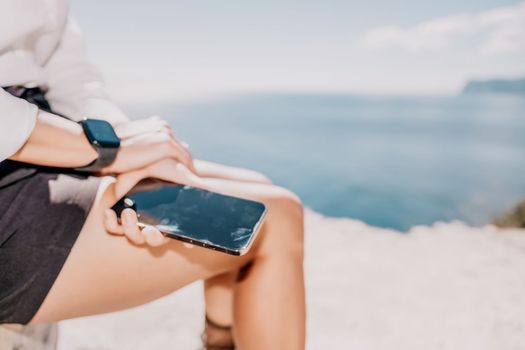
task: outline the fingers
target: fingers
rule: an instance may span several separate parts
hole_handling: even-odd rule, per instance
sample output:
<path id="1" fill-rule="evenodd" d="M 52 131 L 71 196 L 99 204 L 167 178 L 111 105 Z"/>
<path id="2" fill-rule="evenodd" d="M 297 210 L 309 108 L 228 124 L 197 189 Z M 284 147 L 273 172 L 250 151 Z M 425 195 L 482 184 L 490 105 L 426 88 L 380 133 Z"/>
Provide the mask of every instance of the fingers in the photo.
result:
<path id="1" fill-rule="evenodd" d="M 121 219 L 123 231 L 126 236 L 129 240 L 135 244 L 140 245 L 146 242 L 145 238 L 140 229 L 138 225 L 138 220 L 136 212 L 134 210 L 127 208 L 122 211 L 121 215 Z"/>
<path id="2" fill-rule="evenodd" d="M 193 162 L 193 157 L 189 149 L 188 144 L 177 139 L 173 131 L 168 122 L 157 117 L 127 122 L 116 126 L 117 135 L 121 138 L 121 148 L 114 163 L 103 170 L 107 173 L 124 173 L 133 170 L 145 167 L 164 158 L 171 158 L 185 165 L 189 170 L 195 174 L 197 173 Z"/>
<path id="3" fill-rule="evenodd" d="M 118 222 L 118 219 L 116 213 L 111 209 L 107 209 L 105 212 L 104 224 L 107 231 L 112 234 L 120 235 L 124 234 L 122 227 Z"/>
<path id="4" fill-rule="evenodd" d="M 203 180 L 194 173 L 193 173 L 183 164 L 173 159 L 168 158 L 150 165 L 145 170 L 146 177 L 155 178 L 166 181 L 180 184 L 203 188 L 205 187 Z"/>
<path id="5" fill-rule="evenodd" d="M 174 138 L 171 133 L 164 130 L 161 131 L 157 130 L 155 131 L 146 131 L 128 138 L 121 140 L 121 145 L 144 145 L 157 143 L 168 142 Z"/>
<path id="6" fill-rule="evenodd" d="M 123 141 L 145 133 L 163 132 L 172 136 L 173 137 L 175 136 L 172 129 L 168 122 L 159 118 L 158 116 L 153 116 L 153 117 L 132 121 L 122 124 L 116 126 L 115 130 L 120 139 Z"/>
<path id="7" fill-rule="evenodd" d="M 184 141 L 180 140 L 181 145 L 187 150 L 190 152 L 190 147 L 188 143 Z"/>
<path id="8" fill-rule="evenodd" d="M 146 226 L 141 231 L 145 240 L 148 245 L 155 247 L 160 246 L 168 242 L 169 238 L 165 237 L 159 230 L 152 226 Z"/>
<path id="9" fill-rule="evenodd" d="M 140 156 L 146 148 L 155 145 L 153 146 L 159 150 L 151 154 L 151 152 L 146 154 L 148 160 L 152 163 L 163 158 L 172 158 L 183 164 L 194 173 L 196 172 L 193 163 L 193 158 L 187 144 L 182 142 L 171 136 L 165 133 L 159 132 L 155 132 L 151 133 L 144 133 L 128 139 L 122 142 L 122 145 L 127 148 L 130 153 L 134 153 L 135 157 L 131 159 L 129 163 L 137 162 L 142 164 L 145 160 Z"/>
<path id="10" fill-rule="evenodd" d="M 157 117 L 153 117 L 148 119 L 131 122 L 132 126 L 129 128 L 133 130 L 133 132 L 125 134 L 129 137 L 121 141 L 123 145 L 133 144 L 136 145 L 143 145 L 155 143 L 165 144 L 167 149 L 167 156 L 173 158 L 187 166 L 193 172 L 195 172 L 192 155 L 189 149 L 189 145 L 186 143 L 177 139 L 170 126 L 169 123 Z"/>
<path id="11" fill-rule="evenodd" d="M 112 234 L 119 235 L 124 235 L 133 243 L 137 245 L 147 244 L 153 247 L 157 247 L 167 243 L 170 240 L 162 234 L 159 230 L 152 226 L 145 226 L 142 230 L 138 225 L 138 219 L 136 213 L 131 209 L 125 209 L 121 215 L 121 220 L 122 224 L 119 224 L 115 210 L 107 209 L 105 213 L 105 221 L 104 223 L 107 231 Z"/>
<path id="12" fill-rule="evenodd" d="M 152 247 L 159 247 L 169 242 L 169 238 L 163 235 L 159 230 L 152 226 L 148 225 L 141 229 L 138 225 L 138 221 L 136 213 L 131 209 L 125 209 L 122 213 L 122 226 L 118 221 L 116 213 L 111 209 L 107 209 L 105 212 L 105 219 L 104 223 L 107 231 L 112 234 L 119 235 L 125 235 L 133 244 L 140 245 L 146 244 Z M 189 249 L 195 248 L 193 244 L 183 242 L 183 246 Z"/>
<path id="13" fill-rule="evenodd" d="M 191 154 L 188 148 L 185 147 L 182 143 L 175 139 L 172 145 L 174 151 L 173 154 L 174 158 L 183 164 L 194 173 L 196 172 L 196 171 L 193 164 L 193 159 Z"/>

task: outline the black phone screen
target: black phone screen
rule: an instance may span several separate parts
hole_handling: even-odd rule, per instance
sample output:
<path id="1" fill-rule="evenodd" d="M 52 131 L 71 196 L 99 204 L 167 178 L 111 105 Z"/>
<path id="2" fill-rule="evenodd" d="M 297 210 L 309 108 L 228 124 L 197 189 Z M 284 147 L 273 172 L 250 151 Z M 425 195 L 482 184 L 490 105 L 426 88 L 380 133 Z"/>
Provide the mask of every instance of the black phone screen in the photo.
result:
<path id="1" fill-rule="evenodd" d="M 244 253 L 251 243 L 262 221 L 266 211 L 265 205 L 258 202 L 220 194 L 193 187 L 149 180 L 138 185 L 127 197 L 133 201 L 140 223 L 155 226 L 167 236 L 231 254 L 238 255 Z"/>

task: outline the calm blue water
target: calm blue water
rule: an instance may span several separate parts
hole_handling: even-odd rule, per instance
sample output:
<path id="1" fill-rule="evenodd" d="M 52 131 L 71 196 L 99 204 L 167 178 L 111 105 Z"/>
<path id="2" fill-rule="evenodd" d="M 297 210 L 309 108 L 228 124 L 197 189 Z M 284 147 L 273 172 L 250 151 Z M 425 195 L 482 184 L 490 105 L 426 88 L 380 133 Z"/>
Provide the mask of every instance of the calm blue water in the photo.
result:
<path id="1" fill-rule="evenodd" d="M 405 230 L 416 224 L 430 224 L 436 221 L 458 219 L 473 224 L 486 223 L 525 197 L 525 97 L 482 96 L 393 98 L 338 95 L 250 95 L 193 105 L 158 105 L 150 107 L 133 108 L 134 114 L 157 113 L 170 120 L 179 137 L 189 142 L 196 157 L 261 170 L 276 182 L 297 192 L 307 206 L 327 215 L 357 218 L 373 225 Z"/>

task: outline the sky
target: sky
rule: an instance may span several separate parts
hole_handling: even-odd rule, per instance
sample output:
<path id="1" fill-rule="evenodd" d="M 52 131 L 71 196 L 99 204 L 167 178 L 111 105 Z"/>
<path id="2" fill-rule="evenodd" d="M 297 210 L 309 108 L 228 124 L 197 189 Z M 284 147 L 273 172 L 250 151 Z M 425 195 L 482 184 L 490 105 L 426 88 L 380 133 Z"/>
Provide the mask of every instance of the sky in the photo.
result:
<path id="1" fill-rule="evenodd" d="M 456 94 L 468 79 L 525 77 L 525 1 L 451 0 L 363 0 L 267 0 L 263 1 L 221 0 L 196 0 L 190 1 L 168 0 L 131 1 L 117 0 L 71 0 L 71 11 L 83 30 L 93 62 L 101 69 L 113 96 L 121 101 L 152 101 L 164 99 L 186 100 L 246 92 L 335 93 L 382 94 Z"/>

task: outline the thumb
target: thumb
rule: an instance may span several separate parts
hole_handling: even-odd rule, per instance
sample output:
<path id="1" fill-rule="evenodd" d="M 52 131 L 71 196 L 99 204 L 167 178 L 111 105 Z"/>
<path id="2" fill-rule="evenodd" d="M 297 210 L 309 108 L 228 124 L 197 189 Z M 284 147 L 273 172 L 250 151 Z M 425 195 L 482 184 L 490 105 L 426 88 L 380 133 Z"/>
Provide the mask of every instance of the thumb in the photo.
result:
<path id="1" fill-rule="evenodd" d="M 118 175 L 116 179 L 117 179 L 115 186 L 115 196 L 119 199 L 123 197 L 139 182 L 146 177 L 143 170 L 139 169 L 140 170 L 136 170 Z"/>

